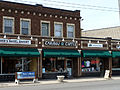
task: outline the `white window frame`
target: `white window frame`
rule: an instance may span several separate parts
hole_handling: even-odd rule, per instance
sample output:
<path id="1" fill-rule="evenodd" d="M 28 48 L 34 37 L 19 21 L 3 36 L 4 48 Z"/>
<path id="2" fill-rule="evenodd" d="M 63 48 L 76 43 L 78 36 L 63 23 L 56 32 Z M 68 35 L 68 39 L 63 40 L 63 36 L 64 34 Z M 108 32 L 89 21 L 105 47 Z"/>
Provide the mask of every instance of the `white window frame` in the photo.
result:
<path id="1" fill-rule="evenodd" d="M 67 23 L 67 38 L 75 38 L 75 24 L 69 23 Z M 74 26 L 73 35 L 73 37 L 68 37 L 68 27 L 69 25 Z"/>
<path id="2" fill-rule="evenodd" d="M 41 36 L 44 37 L 49 37 L 50 35 L 50 21 L 47 21 L 41 20 L 41 25 L 40 23 L 41 29 Z M 42 33 L 42 23 L 48 23 L 49 25 L 48 36 L 43 36 Z"/>
<path id="3" fill-rule="evenodd" d="M 15 21 L 14 17 L 3 16 L 3 33 L 5 33 L 5 32 L 4 27 L 5 27 L 4 23 L 4 19 L 12 19 L 13 20 L 12 33 L 6 33 L 7 34 L 14 34 L 15 25 Z"/>
<path id="4" fill-rule="evenodd" d="M 22 19 L 24 21 L 29 21 L 30 22 L 29 26 L 28 35 L 31 35 L 31 19 L 21 18 L 20 19 L 20 34 L 23 35 L 22 32 L 22 24 L 21 26 L 22 22 L 21 24 Z"/>
<path id="5" fill-rule="evenodd" d="M 54 37 L 61 38 L 63 38 L 63 23 L 61 22 L 54 22 Z M 62 36 L 61 37 L 57 36 L 55 36 L 55 24 L 61 24 L 62 26 L 61 34 Z"/>

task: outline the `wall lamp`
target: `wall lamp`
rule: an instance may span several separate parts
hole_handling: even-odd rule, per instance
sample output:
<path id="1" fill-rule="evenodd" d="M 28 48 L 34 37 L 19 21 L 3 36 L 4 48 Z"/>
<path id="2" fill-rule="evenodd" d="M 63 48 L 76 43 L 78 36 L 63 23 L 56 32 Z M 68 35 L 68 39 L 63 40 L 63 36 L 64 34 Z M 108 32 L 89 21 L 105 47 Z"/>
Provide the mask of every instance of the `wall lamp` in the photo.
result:
<path id="1" fill-rule="evenodd" d="M 52 41 L 54 41 L 53 37 L 51 40 Z"/>

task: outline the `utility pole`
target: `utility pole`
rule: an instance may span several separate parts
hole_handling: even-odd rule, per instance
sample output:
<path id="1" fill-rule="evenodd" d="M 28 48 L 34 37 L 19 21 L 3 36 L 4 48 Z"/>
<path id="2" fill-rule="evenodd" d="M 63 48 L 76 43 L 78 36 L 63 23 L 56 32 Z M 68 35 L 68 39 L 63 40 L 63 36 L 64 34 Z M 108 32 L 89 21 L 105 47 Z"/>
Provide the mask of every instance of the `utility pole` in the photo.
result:
<path id="1" fill-rule="evenodd" d="M 119 12 L 119 21 L 120 19 L 120 0 L 118 0 Z"/>

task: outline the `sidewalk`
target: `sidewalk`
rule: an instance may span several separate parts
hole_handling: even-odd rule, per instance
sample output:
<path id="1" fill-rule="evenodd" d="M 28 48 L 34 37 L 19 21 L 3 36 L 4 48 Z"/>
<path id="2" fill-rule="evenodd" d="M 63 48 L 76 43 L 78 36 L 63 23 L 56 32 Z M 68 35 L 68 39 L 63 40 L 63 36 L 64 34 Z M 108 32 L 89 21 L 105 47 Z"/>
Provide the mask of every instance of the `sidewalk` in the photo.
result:
<path id="1" fill-rule="evenodd" d="M 107 79 L 101 78 L 79 78 L 77 79 L 65 79 L 64 82 L 60 82 L 56 80 L 40 80 L 36 83 L 34 83 L 31 81 L 27 82 L 29 81 L 23 82 L 22 80 L 19 85 L 18 83 L 18 85 L 13 82 L 4 82 L 2 83 L 1 81 L 0 85 L 0 88 L 8 87 L 12 87 L 17 86 L 15 87 L 22 86 L 36 86 L 40 85 L 53 84 L 66 83 L 73 83 L 77 82 L 75 83 L 79 82 L 83 82 L 96 81 L 102 81 Z M 120 76 L 118 77 L 112 77 L 111 80 L 120 80 Z"/>

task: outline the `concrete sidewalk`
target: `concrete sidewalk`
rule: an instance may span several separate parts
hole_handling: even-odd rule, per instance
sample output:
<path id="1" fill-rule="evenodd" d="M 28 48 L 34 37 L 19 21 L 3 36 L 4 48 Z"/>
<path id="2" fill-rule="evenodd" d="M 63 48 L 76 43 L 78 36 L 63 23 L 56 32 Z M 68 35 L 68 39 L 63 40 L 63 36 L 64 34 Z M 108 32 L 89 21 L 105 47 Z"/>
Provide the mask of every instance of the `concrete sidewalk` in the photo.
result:
<path id="1" fill-rule="evenodd" d="M 15 84 L 15 82 L 4 82 L 2 83 L 1 81 L 0 86 L 0 88 L 9 87 L 13 87 L 17 86 L 15 87 L 22 86 L 36 86 L 40 85 L 53 84 L 65 83 L 69 83 L 82 82 L 96 81 L 102 81 L 107 79 L 101 78 L 79 78 L 77 79 L 66 79 L 62 82 L 60 82 L 57 80 L 40 80 L 36 83 L 34 83 L 31 81 L 24 81 L 26 82 L 21 81 L 20 84 L 16 85 L 18 84 Z M 120 80 L 120 77 L 113 77 L 109 80 Z"/>

